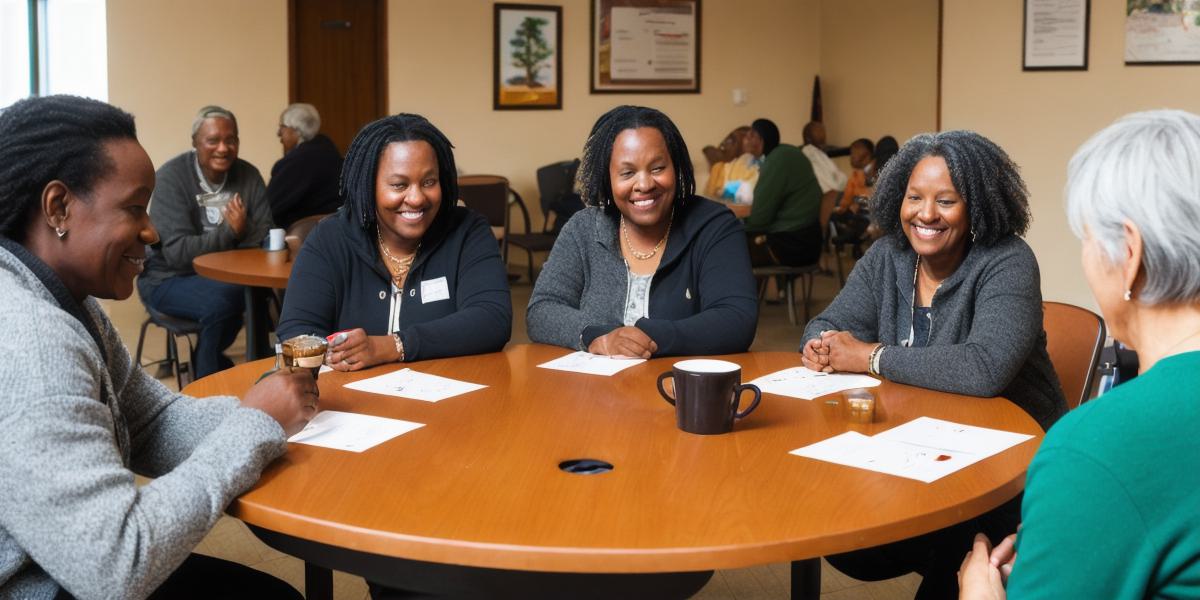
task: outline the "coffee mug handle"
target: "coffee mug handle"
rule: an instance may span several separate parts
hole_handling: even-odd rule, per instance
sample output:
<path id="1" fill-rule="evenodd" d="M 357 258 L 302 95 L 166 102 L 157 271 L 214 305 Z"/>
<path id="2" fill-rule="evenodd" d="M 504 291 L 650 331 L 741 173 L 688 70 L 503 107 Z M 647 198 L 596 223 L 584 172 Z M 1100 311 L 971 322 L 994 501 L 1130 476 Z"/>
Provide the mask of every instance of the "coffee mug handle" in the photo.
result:
<path id="1" fill-rule="evenodd" d="M 735 387 L 736 395 L 740 406 L 741 393 L 748 390 L 753 391 L 754 395 L 753 401 L 749 407 L 743 411 L 735 413 L 735 419 L 742 419 L 754 411 L 759 404 L 761 399 L 761 391 L 755 384 L 742 384 Z"/>
<path id="2" fill-rule="evenodd" d="M 676 400 L 667 394 L 663 386 L 663 381 L 669 377 L 673 377 L 673 371 L 668 371 L 659 375 L 657 381 L 657 386 L 658 390 L 664 399 L 674 406 Z"/>

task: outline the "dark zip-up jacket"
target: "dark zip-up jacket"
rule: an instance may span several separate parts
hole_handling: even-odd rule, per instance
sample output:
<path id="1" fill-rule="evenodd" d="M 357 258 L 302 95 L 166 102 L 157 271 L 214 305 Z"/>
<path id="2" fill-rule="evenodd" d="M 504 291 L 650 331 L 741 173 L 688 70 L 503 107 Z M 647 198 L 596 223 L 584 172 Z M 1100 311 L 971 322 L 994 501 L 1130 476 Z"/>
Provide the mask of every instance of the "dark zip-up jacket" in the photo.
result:
<path id="1" fill-rule="evenodd" d="M 424 237 L 404 286 L 400 315 L 400 333 L 407 361 L 493 352 L 502 349 L 511 336 L 512 308 L 506 272 L 500 258 L 499 247 L 485 218 L 469 209 L 443 204 L 439 210 L 452 210 L 447 220 L 438 219 Z M 391 302 L 391 279 L 376 247 L 374 231 L 366 232 L 344 206 L 334 215 L 320 222 L 310 234 L 295 261 L 278 328 L 280 340 L 303 334 L 327 335 L 336 331 L 359 328 L 374 336 L 391 334 L 388 319 Z M 439 300 L 427 291 L 435 288 L 431 284 L 444 277 L 449 298 Z"/>
<path id="2" fill-rule="evenodd" d="M 674 219 L 661 262 L 651 280 L 648 314 L 634 324 L 658 344 L 656 356 L 724 354 L 747 351 L 755 336 L 758 306 L 755 280 L 752 276 L 745 235 L 740 223 L 725 206 L 697 196 L 676 202 Z M 618 214 L 614 211 L 592 206 L 576 213 L 563 228 L 536 283 L 527 311 L 528 334 L 532 341 L 585 350 L 593 340 L 622 326 L 628 285 L 628 270 L 620 250 Z"/>

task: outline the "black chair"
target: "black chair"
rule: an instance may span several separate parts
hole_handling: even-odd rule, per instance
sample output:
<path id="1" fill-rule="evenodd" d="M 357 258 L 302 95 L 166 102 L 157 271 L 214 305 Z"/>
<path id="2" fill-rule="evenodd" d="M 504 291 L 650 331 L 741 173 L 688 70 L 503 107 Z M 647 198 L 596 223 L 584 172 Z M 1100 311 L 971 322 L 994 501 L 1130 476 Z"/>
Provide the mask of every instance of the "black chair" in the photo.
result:
<path id="1" fill-rule="evenodd" d="M 507 249 L 509 238 L 509 200 L 511 196 L 515 202 L 523 206 L 523 201 L 515 191 L 511 189 L 508 179 L 497 175 L 465 175 L 458 178 L 460 200 L 468 207 L 484 216 L 493 230 L 501 249 L 502 260 L 507 264 Z"/>
<path id="2" fill-rule="evenodd" d="M 194 345 L 190 336 L 199 334 L 202 326 L 197 322 L 170 316 L 145 306 L 149 316 L 141 326 L 135 354 L 135 363 L 144 368 L 159 365 L 169 367 L 176 377 L 179 390 L 193 379 L 194 372 L 189 363 L 180 361 L 177 343 L 177 337 L 184 337 L 187 342 L 189 350 L 189 357 L 194 354 Z M 147 327 L 152 324 L 164 329 L 166 333 L 166 358 L 145 364 L 141 363 Z"/>
<path id="3" fill-rule="evenodd" d="M 813 288 L 814 276 L 822 272 L 821 267 L 817 264 L 801 266 L 771 266 L 753 267 L 752 272 L 758 283 L 758 293 L 760 304 L 763 299 L 770 279 L 775 278 L 782 281 L 782 286 L 785 293 L 785 300 L 787 304 L 789 320 L 792 325 L 797 325 L 796 312 L 795 283 L 798 279 L 801 284 L 801 292 L 803 303 L 804 319 L 802 324 L 807 324 L 810 314 L 810 306 Z"/>
<path id="4" fill-rule="evenodd" d="M 518 205 L 522 212 L 525 233 L 509 235 L 509 243 L 526 251 L 528 260 L 528 274 L 531 284 L 535 281 L 534 266 L 534 252 L 550 252 L 558 233 L 572 214 L 583 208 L 582 199 L 573 191 L 575 177 L 580 160 L 559 162 L 539 168 L 537 172 L 537 180 L 539 191 L 539 204 L 544 218 L 541 232 L 532 232 L 529 214 L 523 202 Z"/>

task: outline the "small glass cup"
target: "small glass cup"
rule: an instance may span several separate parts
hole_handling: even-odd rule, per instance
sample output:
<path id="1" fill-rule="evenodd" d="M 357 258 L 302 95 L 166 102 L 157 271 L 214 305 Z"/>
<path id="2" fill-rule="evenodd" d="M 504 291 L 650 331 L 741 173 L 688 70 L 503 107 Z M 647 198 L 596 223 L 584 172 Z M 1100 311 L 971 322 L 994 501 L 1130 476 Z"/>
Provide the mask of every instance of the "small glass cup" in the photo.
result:
<path id="1" fill-rule="evenodd" d="M 310 335 L 300 335 L 281 342 L 282 367 L 309 368 L 311 371 L 315 380 L 320 368 L 324 362 L 325 354 L 328 348 L 328 342 L 322 337 Z"/>
<path id="2" fill-rule="evenodd" d="M 844 392 L 847 405 L 848 420 L 853 423 L 873 423 L 875 414 L 875 399 L 873 395 L 869 390 L 862 388 L 855 388 Z"/>

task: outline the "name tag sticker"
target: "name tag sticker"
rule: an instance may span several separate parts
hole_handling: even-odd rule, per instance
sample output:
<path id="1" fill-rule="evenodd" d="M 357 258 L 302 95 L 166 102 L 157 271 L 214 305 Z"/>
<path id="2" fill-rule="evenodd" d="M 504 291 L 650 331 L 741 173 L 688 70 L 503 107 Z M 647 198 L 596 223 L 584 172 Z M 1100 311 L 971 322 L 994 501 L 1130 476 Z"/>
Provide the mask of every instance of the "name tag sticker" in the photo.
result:
<path id="1" fill-rule="evenodd" d="M 436 301 L 447 300 L 450 298 L 447 280 L 445 276 L 433 279 L 421 281 L 421 291 L 422 303 L 427 303 Z"/>

